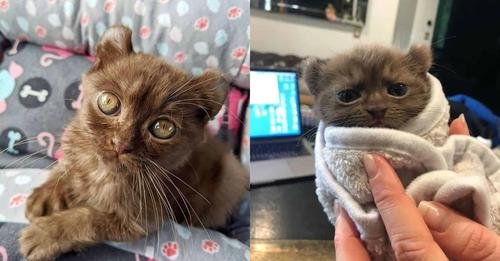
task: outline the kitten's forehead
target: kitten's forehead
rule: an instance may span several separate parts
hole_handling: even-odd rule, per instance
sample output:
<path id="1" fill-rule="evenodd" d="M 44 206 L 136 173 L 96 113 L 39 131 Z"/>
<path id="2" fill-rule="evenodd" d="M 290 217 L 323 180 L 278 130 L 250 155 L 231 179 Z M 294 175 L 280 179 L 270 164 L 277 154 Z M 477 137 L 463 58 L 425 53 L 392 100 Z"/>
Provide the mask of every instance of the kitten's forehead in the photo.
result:
<path id="1" fill-rule="evenodd" d="M 360 84 L 364 82 L 379 82 L 387 79 L 388 78 L 397 78 L 402 74 L 405 69 L 401 66 L 404 58 L 404 54 L 389 48 L 379 47 L 371 47 L 369 48 L 361 48 L 355 49 L 350 52 L 338 55 L 328 61 L 324 68 L 325 72 L 325 80 L 329 82 L 334 82 L 339 86 L 345 85 Z"/>
<path id="2" fill-rule="evenodd" d="M 151 106 L 159 106 L 170 95 L 180 88 L 189 83 L 190 78 L 187 74 L 176 68 L 167 64 L 158 58 L 147 55 L 137 54 L 119 60 L 113 64 L 89 75 L 89 83 L 98 91 L 110 91 L 115 93 L 125 100 L 130 103 L 142 103 L 147 102 Z"/>

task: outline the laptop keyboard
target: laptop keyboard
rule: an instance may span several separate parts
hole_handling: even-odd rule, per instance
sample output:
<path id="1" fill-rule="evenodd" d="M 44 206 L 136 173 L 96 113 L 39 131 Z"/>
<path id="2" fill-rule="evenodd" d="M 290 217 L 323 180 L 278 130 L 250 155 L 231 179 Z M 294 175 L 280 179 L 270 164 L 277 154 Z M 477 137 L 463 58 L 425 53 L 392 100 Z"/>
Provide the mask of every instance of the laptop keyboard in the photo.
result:
<path id="1" fill-rule="evenodd" d="M 291 141 L 289 142 L 283 142 L 261 143 L 251 143 L 251 149 L 250 151 L 251 161 L 256 161 L 270 159 L 290 157 L 295 157 L 305 155 L 307 154 L 307 152 L 300 141 Z"/>

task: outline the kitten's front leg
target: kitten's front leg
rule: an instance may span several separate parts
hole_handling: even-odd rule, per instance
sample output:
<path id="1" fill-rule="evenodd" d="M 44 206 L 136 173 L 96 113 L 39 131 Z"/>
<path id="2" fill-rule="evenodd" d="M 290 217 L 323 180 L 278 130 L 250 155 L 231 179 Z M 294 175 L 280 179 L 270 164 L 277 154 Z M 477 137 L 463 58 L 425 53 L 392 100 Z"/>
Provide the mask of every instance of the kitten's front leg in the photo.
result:
<path id="1" fill-rule="evenodd" d="M 132 220 L 126 220 L 114 214 L 102 212 L 89 207 L 78 207 L 54 213 L 49 216 L 34 218 L 28 227 L 21 232 L 20 243 L 20 252 L 28 261 L 36 261 L 53 260 L 61 254 L 74 250 L 79 250 L 87 246 L 103 242 L 107 240 L 125 241 L 136 239 L 146 234 L 144 230 Z"/>
<path id="2" fill-rule="evenodd" d="M 66 196 L 64 193 L 64 183 L 61 179 L 61 176 L 65 174 L 62 167 L 58 163 L 51 171 L 49 175 L 50 178 L 44 183 L 38 187 L 33 190 L 32 194 L 28 197 L 26 207 L 26 212 L 25 214 L 28 220 L 32 220 L 37 217 L 50 215 L 55 212 L 67 209 L 67 203 Z"/>

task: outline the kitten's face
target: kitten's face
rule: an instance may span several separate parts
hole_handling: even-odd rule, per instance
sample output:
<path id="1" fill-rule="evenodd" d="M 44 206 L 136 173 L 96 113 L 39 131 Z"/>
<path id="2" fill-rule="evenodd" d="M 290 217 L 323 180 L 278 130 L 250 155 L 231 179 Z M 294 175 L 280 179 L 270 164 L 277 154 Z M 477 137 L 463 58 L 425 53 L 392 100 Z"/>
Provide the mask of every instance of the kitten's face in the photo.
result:
<path id="1" fill-rule="evenodd" d="M 310 61 L 304 73 L 306 81 L 316 100 L 316 109 L 321 119 L 328 124 L 346 127 L 376 127 L 399 128 L 421 112 L 427 104 L 430 97 L 430 83 L 426 75 L 431 63 L 430 51 L 425 47 L 414 47 L 407 55 L 396 50 L 383 47 L 366 47 L 356 49 L 349 53 L 337 56 L 324 63 L 317 61 Z"/>
<path id="2" fill-rule="evenodd" d="M 106 43 L 106 33 L 110 37 L 117 37 L 106 32 L 98 48 L 96 65 L 83 79 L 84 101 L 80 115 L 82 128 L 90 134 L 87 138 L 95 144 L 95 152 L 103 163 L 109 167 L 135 169 L 141 167 L 141 161 L 153 160 L 168 168 L 174 168 L 188 159 L 192 150 L 204 137 L 204 126 L 208 120 L 214 116 L 220 108 L 225 96 L 225 81 L 218 72 L 210 71 L 198 77 L 194 78 L 152 56 L 143 54 L 135 54 L 128 49 L 110 59 L 110 48 L 117 48 L 109 45 L 121 43 L 124 39 L 112 39 L 117 42 Z M 130 35 L 123 37 L 130 41 Z M 126 44 L 119 47 L 127 48 Z M 105 54 L 98 52 L 106 50 Z"/>

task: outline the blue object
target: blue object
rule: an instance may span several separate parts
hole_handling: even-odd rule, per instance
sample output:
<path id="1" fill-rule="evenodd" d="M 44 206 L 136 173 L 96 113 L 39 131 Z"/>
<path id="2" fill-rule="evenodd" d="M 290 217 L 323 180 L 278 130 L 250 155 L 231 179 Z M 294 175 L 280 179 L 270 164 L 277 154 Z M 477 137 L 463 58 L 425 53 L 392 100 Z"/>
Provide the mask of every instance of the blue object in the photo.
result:
<path id="1" fill-rule="evenodd" d="M 460 94 L 448 97 L 450 101 L 458 102 L 464 104 L 467 108 L 475 113 L 480 120 L 486 123 L 489 128 L 493 131 L 492 143 L 493 147 L 495 147 L 500 144 L 500 117 L 494 114 L 490 109 L 480 102 L 471 97 L 466 95 Z"/>
<path id="2" fill-rule="evenodd" d="M 277 71 L 253 70 L 250 72 L 252 81 L 250 82 L 252 91 L 249 107 L 250 113 L 250 138 L 264 138 L 290 136 L 296 136 L 300 135 L 300 115 L 298 85 L 296 72 L 286 71 Z"/>

